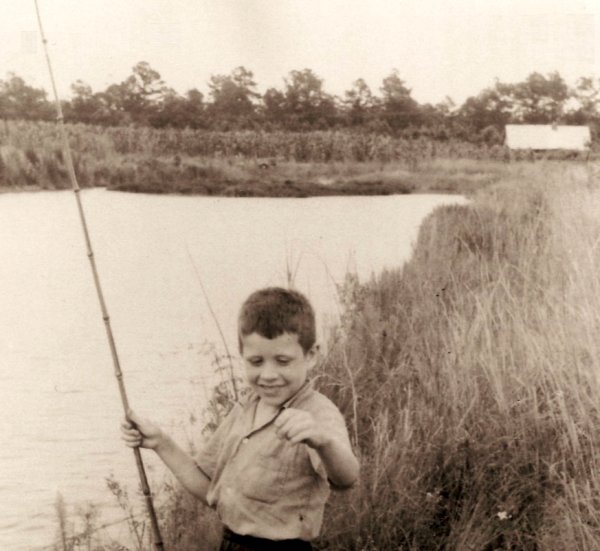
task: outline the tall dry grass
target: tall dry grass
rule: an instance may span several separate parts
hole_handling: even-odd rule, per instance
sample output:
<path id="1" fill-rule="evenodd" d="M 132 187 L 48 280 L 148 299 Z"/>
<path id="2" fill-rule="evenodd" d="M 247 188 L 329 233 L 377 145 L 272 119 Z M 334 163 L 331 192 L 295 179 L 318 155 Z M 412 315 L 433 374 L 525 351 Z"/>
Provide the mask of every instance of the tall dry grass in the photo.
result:
<path id="1" fill-rule="evenodd" d="M 553 164 L 514 167 L 509 179 L 478 197 L 473 205 L 438 208 L 423 224 L 412 260 L 402 269 L 386 273 L 363 286 L 351 279 L 341 291 L 347 314 L 335 337 L 336 343 L 324 367 L 321 385 L 344 409 L 362 458 L 362 477 L 357 489 L 332 501 L 324 538 L 332 549 L 480 550 L 515 549 L 557 550 L 600 549 L 600 501 L 597 457 L 600 450 L 599 410 L 600 242 L 600 184 L 589 180 L 585 168 Z"/>

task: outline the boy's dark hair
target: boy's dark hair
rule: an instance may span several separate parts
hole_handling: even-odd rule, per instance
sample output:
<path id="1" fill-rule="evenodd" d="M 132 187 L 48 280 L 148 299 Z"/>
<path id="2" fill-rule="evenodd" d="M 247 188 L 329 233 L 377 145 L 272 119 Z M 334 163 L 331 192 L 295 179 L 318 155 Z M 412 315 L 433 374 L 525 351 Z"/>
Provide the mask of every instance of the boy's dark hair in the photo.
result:
<path id="1" fill-rule="evenodd" d="M 308 352 L 313 346 L 316 340 L 315 317 L 314 311 L 310 303 L 305 296 L 296 291 L 277 287 L 270 287 L 256 291 L 249 296 L 241 307 L 238 322 L 238 341 L 240 352 L 242 348 L 242 338 L 253 333 L 256 333 L 267 339 L 273 339 L 285 333 L 296 334 L 304 353 Z"/>

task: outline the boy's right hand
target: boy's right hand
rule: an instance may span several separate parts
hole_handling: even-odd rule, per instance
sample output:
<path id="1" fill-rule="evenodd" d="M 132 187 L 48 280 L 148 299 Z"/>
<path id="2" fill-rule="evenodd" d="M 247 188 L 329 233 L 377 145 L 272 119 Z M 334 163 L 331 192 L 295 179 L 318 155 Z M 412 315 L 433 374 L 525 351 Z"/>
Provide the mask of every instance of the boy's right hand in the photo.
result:
<path id="1" fill-rule="evenodd" d="M 164 439 L 164 435 L 159 426 L 144 418 L 140 417 L 131 410 L 129 410 L 126 418 L 121 423 L 121 427 L 122 439 L 126 445 L 132 448 L 139 447 L 150 449 L 156 449 Z"/>

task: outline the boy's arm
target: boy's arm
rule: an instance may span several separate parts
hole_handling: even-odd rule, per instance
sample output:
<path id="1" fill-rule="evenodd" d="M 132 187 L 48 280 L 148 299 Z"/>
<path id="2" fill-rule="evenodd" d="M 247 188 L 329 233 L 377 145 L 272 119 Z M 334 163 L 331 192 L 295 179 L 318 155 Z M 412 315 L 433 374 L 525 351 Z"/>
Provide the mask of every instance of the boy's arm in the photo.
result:
<path id="1" fill-rule="evenodd" d="M 207 475 L 200 470 L 192 457 L 180 447 L 176 443 L 170 436 L 166 434 L 156 425 L 150 421 L 136 415 L 133 411 L 128 411 L 128 417 L 121 424 L 122 438 L 129 447 L 141 447 L 149 449 L 153 449 L 186 490 L 206 504 L 206 496 L 210 480 Z"/>
<path id="2" fill-rule="evenodd" d="M 341 489 L 350 487 L 356 482 L 359 472 L 359 463 L 349 445 L 338 438 L 332 437 L 322 445 L 314 448 L 317 452 L 323 463 L 329 479 L 336 487 Z"/>
<path id="3" fill-rule="evenodd" d="M 287 439 L 293 443 L 303 442 L 316 451 L 321 459 L 330 481 L 338 488 L 346 488 L 352 486 L 358 478 L 359 470 L 359 463 L 351 448 L 343 420 L 339 414 L 340 419 L 336 423 L 319 422 L 310 412 L 292 408 L 287 408 L 276 418 L 275 423 L 278 436 Z M 341 424 L 341 428 L 331 426 Z"/>
<path id="4" fill-rule="evenodd" d="M 169 436 L 165 434 L 162 441 L 154 450 L 157 454 L 185 489 L 204 503 L 207 504 L 207 499 L 206 497 L 210 481 L 208 477 L 198 466 L 192 457 L 186 452 Z"/>

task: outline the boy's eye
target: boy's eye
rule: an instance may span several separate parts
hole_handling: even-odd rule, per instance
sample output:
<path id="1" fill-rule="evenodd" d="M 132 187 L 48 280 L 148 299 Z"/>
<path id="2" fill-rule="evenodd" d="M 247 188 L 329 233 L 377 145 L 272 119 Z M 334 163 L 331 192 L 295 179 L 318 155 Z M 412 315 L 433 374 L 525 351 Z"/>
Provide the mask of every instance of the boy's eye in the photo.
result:
<path id="1" fill-rule="evenodd" d="M 259 366 L 263 363 L 263 359 L 261 358 L 251 358 L 247 361 L 253 366 Z"/>
<path id="2" fill-rule="evenodd" d="M 281 365 L 287 365 L 291 362 L 291 358 L 285 357 L 280 357 L 276 358 L 278 364 Z"/>

